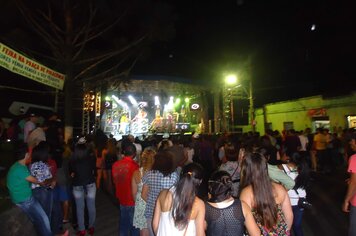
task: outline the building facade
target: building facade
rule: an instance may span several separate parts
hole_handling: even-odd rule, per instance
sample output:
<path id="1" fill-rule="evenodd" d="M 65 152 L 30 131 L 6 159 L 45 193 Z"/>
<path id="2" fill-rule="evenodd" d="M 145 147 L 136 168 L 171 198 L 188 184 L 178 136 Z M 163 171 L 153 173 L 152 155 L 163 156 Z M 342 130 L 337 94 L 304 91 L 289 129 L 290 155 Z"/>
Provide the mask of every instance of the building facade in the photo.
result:
<path id="1" fill-rule="evenodd" d="M 356 92 L 348 96 L 325 98 L 321 96 L 317 96 L 302 98 L 294 100 L 285 101 L 263 105 L 265 106 L 255 110 L 256 131 L 262 134 L 265 132 L 265 129 L 279 130 L 279 131 L 292 129 L 299 130 L 303 130 L 306 128 L 311 128 L 314 132 L 315 129 L 320 127 L 327 128 L 334 132 L 340 129 L 351 128 L 356 128 Z M 244 132 L 249 131 L 251 127 L 247 126 L 242 127 Z"/>

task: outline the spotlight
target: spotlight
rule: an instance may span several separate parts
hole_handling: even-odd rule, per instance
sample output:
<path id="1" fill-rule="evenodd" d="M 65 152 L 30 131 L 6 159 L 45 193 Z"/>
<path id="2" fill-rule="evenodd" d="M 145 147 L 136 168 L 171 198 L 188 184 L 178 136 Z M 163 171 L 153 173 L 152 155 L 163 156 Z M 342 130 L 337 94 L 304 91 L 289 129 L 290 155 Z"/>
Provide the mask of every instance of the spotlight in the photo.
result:
<path id="1" fill-rule="evenodd" d="M 130 101 L 132 105 L 137 106 L 138 106 L 138 104 L 134 97 L 131 95 L 129 95 L 128 98 Z"/>
<path id="2" fill-rule="evenodd" d="M 155 106 L 159 106 L 160 104 L 159 98 L 160 97 L 156 96 L 154 97 L 155 101 L 154 105 L 155 103 Z"/>

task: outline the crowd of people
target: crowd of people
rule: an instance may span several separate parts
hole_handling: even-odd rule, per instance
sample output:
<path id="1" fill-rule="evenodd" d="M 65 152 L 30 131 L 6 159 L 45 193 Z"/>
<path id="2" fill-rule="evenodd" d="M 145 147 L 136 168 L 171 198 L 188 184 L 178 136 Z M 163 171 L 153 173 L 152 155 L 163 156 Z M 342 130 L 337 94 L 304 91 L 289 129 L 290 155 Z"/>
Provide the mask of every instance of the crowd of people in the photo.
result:
<path id="1" fill-rule="evenodd" d="M 95 233 L 96 210 L 96 191 L 103 191 L 116 197 L 120 211 L 118 213 L 118 235 L 218 235 L 290 235 L 303 236 L 302 221 L 306 202 L 308 183 L 311 172 L 330 173 L 335 167 L 344 165 L 355 149 L 349 142 L 354 136 L 353 129 L 333 134 L 325 129 L 319 129 L 312 135 L 310 128 L 300 132 L 292 130 L 281 132 L 268 130 L 262 135 L 255 133 L 211 135 L 176 135 L 171 137 L 154 135 L 140 138 L 129 135 L 120 140 L 115 140 L 112 136 L 108 137 L 98 129 L 95 134 L 81 137 L 64 143 L 61 126 L 56 115 L 41 125 L 36 127 L 36 116 L 32 114 L 23 126 L 23 145 L 18 144 L 17 153 L 18 161 L 8 171 L 7 183 L 12 201 L 25 212 L 33 223 L 39 235 L 69 234 L 62 227 L 70 222 L 75 228 L 78 236 Z M 344 210 L 348 211 L 354 188 L 345 200 Z"/>

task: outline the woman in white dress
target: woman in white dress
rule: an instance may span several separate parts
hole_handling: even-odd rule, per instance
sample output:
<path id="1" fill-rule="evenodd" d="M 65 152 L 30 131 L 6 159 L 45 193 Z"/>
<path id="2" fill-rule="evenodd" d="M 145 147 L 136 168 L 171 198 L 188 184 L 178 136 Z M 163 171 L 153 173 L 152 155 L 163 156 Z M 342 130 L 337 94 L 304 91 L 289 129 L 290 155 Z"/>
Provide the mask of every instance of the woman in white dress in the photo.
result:
<path id="1" fill-rule="evenodd" d="M 198 164 L 194 163 L 190 163 L 183 168 L 180 179 L 177 184 L 177 185 L 169 189 L 163 190 L 160 193 L 157 199 L 156 205 L 153 218 L 153 229 L 157 236 L 169 235 L 172 236 L 204 236 L 205 234 L 204 228 L 205 208 L 204 202 L 195 195 L 203 177 L 203 168 Z"/>

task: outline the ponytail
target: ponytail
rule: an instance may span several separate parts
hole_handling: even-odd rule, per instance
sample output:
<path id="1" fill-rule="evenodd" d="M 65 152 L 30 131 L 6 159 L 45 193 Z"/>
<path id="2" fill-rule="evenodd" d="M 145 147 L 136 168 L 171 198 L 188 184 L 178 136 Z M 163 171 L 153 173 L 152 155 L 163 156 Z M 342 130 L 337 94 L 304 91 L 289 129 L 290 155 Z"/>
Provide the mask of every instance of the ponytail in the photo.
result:
<path id="1" fill-rule="evenodd" d="M 182 173 L 180 179 L 177 184 L 174 196 L 172 211 L 172 215 L 175 223 L 175 225 L 178 229 L 182 230 L 187 227 L 191 215 L 193 204 L 194 203 L 198 187 L 200 184 L 203 177 L 203 168 L 199 164 L 191 163 L 183 168 Z"/>

